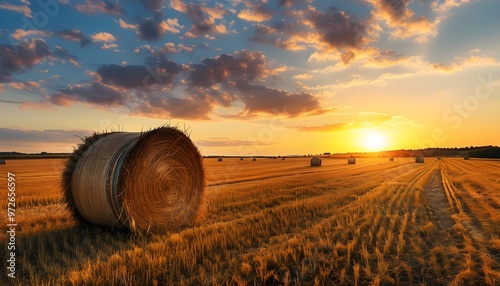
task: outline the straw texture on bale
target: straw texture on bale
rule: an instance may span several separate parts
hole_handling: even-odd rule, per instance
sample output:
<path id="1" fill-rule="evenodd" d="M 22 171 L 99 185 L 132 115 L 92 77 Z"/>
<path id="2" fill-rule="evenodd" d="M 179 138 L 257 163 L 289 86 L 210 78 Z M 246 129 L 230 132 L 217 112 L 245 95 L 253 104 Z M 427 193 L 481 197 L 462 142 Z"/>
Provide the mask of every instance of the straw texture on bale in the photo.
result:
<path id="1" fill-rule="evenodd" d="M 159 232 L 190 223 L 199 213 L 204 194 L 205 182 L 201 154 L 186 134 L 174 127 L 161 127 L 144 133 L 133 133 L 117 132 L 94 135 L 86 138 L 68 161 L 63 174 L 63 184 L 68 208 L 77 220 L 120 229 L 129 229 L 138 233 Z"/>
<path id="2" fill-rule="evenodd" d="M 322 160 L 320 158 L 314 157 L 311 160 L 310 164 L 312 165 L 310 166 L 321 166 L 322 162 Z"/>
<path id="3" fill-rule="evenodd" d="M 415 162 L 418 163 L 424 163 L 424 157 L 422 156 L 418 156 L 417 158 L 416 156 Z"/>
<path id="4" fill-rule="evenodd" d="M 348 164 L 355 164 L 356 162 L 356 158 L 349 158 L 348 160 Z"/>
<path id="5" fill-rule="evenodd" d="M 0 159 L 0 165 L 5 165 L 6 164 L 6 160 L 4 159 Z"/>

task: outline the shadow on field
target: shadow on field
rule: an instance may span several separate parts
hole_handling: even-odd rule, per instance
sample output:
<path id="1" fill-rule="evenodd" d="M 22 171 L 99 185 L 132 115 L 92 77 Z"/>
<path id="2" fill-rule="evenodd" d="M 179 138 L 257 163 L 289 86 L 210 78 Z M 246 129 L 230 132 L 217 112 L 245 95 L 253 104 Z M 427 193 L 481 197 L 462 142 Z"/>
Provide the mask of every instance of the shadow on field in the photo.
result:
<path id="1" fill-rule="evenodd" d="M 67 277 L 70 272 L 89 268 L 99 261 L 106 261 L 114 254 L 134 247 L 141 238 L 135 237 L 129 232 L 122 231 L 94 225 L 88 225 L 76 224 L 72 226 L 55 229 L 45 229 L 35 232 L 23 234 L 21 229 L 16 238 L 16 276 L 15 283 L 22 285 L 28 285 L 34 281 L 51 281 L 55 282 L 62 277 Z M 8 279 L 10 284 L 15 279 Z M 3 280 L 8 277 L 2 275 Z"/>

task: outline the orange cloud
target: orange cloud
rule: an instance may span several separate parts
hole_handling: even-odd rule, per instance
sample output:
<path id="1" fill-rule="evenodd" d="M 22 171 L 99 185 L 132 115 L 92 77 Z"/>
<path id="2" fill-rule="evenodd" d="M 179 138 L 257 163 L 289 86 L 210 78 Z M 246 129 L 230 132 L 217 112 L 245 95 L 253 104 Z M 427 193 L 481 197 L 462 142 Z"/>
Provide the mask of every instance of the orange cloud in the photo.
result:
<path id="1" fill-rule="evenodd" d="M 99 32 L 101 33 L 93 34 L 91 37 L 91 39 L 95 42 L 113 42 L 117 39 L 111 34 L 106 32 Z"/>

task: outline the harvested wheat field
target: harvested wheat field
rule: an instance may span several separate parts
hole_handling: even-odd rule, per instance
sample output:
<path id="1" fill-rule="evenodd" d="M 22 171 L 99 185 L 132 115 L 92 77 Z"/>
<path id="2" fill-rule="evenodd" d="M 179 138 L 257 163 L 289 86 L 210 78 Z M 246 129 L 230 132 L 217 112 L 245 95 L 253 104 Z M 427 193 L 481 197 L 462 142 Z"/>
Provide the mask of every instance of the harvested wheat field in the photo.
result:
<path id="1" fill-rule="evenodd" d="M 206 186 L 205 195 L 205 216 L 191 225 L 169 229 L 163 234 L 140 235 L 93 225 L 79 225 L 64 206 L 64 196 L 60 182 L 65 160 L 57 159 L 23 160 L 9 160 L 9 165 L 0 165 L 0 183 L 7 187 L 7 171 L 16 174 L 16 223 L 16 279 L 9 279 L 2 273 L 2 284 L 27 285 L 496 285 L 500 284 L 500 161 L 456 158 L 425 158 L 425 164 L 416 164 L 414 158 L 398 158 L 394 160 L 357 158 L 356 165 L 349 165 L 342 159 L 322 158 L 322 168 L 310 168 L 310 158 L 288 158 L 284 160 L 241 160 L 237 158 L 224 158 L 223 162 L 205 159 Z M 2 218 L 6 225 L 7 200 L 1 200 Z M 7 235 L 4 230 L 0 236 L 1 249 L 6 250 Z"/>

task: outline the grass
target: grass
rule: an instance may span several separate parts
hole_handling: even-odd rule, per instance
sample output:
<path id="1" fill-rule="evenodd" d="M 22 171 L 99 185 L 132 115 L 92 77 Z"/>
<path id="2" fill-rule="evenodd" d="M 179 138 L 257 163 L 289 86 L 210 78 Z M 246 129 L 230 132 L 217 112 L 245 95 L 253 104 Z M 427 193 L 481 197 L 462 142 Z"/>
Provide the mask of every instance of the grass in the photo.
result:
<path id="1" fill-rule="evenodd" d="M 413 159 L 398 158 L 394 163 L 383 159 L 358 159 L 355 165 L 347 165 L 344 160 L 324 159 L 321 168 L 310 168 L 308 158 L 276 160 L 241 161 L 237 158 L 217 162 L 216 158 L 203 161 L 207 171 L 206 216 L 196 223 L 164 233 L 141 237 L 97 226 L 81 226 L 71 219 L 62 202 L 62 193 L 58 184 L 60 168 L 65 161 L 60 159 L 26 160 L 9 160 L 8 165 L 0 166 L 0 183 L 6 185 L 6 171 L 15 172 L 17 180 L 17 279 L 13 280 L 2 275 L 2 282 L 15 285 L 290 285 L 494 285 L 500 283 L 498 211 L 499 194 L 498 171 L 500 161 L 458 160 L 448 158 L 438 161 L 427 157 L 424 164 L 415 164 Z M 443 201 L 435 202 L 430 188 L 442 191 Z M 3 231 L 0 237 L 0 247 L 4 250 L 7 239 Z M 443 220 L 453 223 L 452 227 L 445 227 Z M 0 200 L 2 210 L 6 207 L 6 200 Z M 446 183 L 441 184 L 440 175 Z"/>

